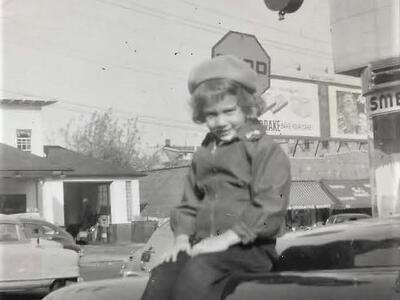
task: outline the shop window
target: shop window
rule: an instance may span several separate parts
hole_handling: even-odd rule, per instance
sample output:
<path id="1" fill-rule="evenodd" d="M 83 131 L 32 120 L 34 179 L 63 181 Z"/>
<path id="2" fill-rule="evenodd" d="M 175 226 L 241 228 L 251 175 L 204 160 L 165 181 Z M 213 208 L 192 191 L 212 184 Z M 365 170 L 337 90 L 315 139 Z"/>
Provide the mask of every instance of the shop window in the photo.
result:
<path id="1" fill-rule="evenodd" d="M 400 121 L 400 117 L 396 114 L 390 114 L 383 116 L 378 116 L 374 117 L 373 129 L 374 133 L 374 144 L 375 148 L 380 150 L 388 154 L 396 153 L 400 153 L 400 143 L 399 138 L 400 134 L 399 131 Z"/>
<path id="2" fill-rule="evenodd" d="M 98 185 L 98 198 L 99 214 L 102 215 L 107 215 L 110 213 L 109 208 L 109 186 L 108 184 Z"/>
<path id="3" fill-rule="evenodd" d="M 329 148 L 329 141 L 322 141 L 322 148 L 328 150 Z"/>
<path id="4" fill-rule="evenodd" d="M 25 213 L 26 211 L 26 195 L 24 194 L 17 194 L 1 195 L 0 193 L 0 213 L 4 214 L 8 214 Z"/>
<path id="5" fill-rule="evenodd" d="M 309 151 L 310 149 L 310 141 L 308 140 L 304 140 L 304 149 L 305 151 Z"/>
<path id="6" fill-rule="evenodd" d="M 17 148 L 23 151 L 30 152 L 31 152 L 31 133 L 32 133 L 30 129 L 17 129 L 16 132 L 17 144 Z"/>

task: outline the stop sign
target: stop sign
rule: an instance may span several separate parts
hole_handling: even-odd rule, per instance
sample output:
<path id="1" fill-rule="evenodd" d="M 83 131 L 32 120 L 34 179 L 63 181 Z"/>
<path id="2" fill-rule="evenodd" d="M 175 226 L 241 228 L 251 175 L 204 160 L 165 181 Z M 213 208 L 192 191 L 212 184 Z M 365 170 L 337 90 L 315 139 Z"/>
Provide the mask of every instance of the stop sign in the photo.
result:
<path id="1" fill-rule="evenodd" d="M 212 48 L 212 57 L 229 54 L 243 59 L 258 75 L 257 89 L 259 94 L 263 94 L 270 86 L 270 57 L 254 35 L 231 31 L 230 31 L 222 37 Z"/>

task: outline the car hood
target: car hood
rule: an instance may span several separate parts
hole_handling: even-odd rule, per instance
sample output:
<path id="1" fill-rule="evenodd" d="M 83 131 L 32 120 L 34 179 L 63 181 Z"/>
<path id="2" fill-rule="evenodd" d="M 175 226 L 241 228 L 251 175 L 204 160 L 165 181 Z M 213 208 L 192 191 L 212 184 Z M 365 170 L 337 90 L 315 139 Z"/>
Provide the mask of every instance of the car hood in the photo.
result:
<path id="1" fill-rule="evenodd" d="M 380 269 L 372 270 L 343 270 L 300 272 L 285 272 L 238 276 L 229 282 L 226 291 L 229 300 L 249 299 L 253 300 L 257 299 L 264 300 L 267 292 L 269 299 L 283 299 L 287 300 L 308 299 L 336 299 L 340 300 L 365 299 L 380 299 L 391 300 L 398 299 L 400 291 L 400 274 L 398 269 L 386 270 Z M 122 300 L 139 300 L 145 288 L 148 276 L 141 277 L 113 279 L 85 282 L 71 285 L 56 291 L 46 296 L 43 300 L 67 300 L 75 298 L 81 300 L 115 299 Z"/>
<path id="2" fill-rule="evenodd" d="M 72 299 L 87 300 L 107 299 L 130 300 L 140 299 L 149 276 L 142 276 L 144 277 L 125 278 L 101 280 L 78 283 L 55 291 L 46 296 L 43 300 L 68 300 Z"/>
<path id="3" fill-rule="evenodd" d="M 387 247 L 394 247 L 395 244 L 400 242 L 400 235 L 399 231 L 400 217 L 396 216 L 385 219 L 377 219 L 375 218 L 363 219 L 347 223 L 334 224 L 329 226 L 322 226 L 309 230 L 304 231 L 288 232 L 277 239 L 276 248 L 279 260 L 276 266 L 277 271 L 300 270 L 312 270 L 326 268 L 330 269 L 347 267 L 349 262 L 341 258 L 340 255 L 345 256 L 349 251 L 356 246 L 356 255 L 363 251 L 372 250 L 383 243 L 387 243 Z M 168 224 L 155 232 L 143 248 L 143 250 L 151 252 L 150 259 L 145 265 L 145 269 L 148 271 L 161 263 L 163 253 L 173 246 L 173 234 Z M 141 250 L 134 254 L 134 260 L 140 261 Z"/>
<path id="4" fill-rule="evenodd" d="M 286 272 L 255 275 L 248 275 L 241 278 L 235 278 L 229 282 L 226 290 L 227 300 L 240 300 L 238 299 L 258 300 L 265 299 L 266 292 L 268 294 L 268 299 L 281 299 L 290 300 L 305 299 L 312 300 L 316 299 L 321 300 L 351 300 L 356 299 L 373 300 L 377 299 L 394 300 L 400 299 L 400 270 L 397 268 L 368 268 L 364 269 L 321 271 L 297 272 Z"/>

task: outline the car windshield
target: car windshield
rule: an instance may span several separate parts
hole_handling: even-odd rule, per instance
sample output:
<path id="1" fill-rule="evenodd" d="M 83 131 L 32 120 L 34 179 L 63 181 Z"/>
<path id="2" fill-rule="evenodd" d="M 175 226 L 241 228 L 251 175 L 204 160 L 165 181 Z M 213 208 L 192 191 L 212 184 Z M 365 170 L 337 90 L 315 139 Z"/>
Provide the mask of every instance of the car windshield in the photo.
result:
<path id="1" fill-rule="evenodd" d="M 19 240 L 18 229 L 16 224 L 5 223 L 1 223 L 0 226 L 0 242 L 7 241 L 17 241 Z"/>

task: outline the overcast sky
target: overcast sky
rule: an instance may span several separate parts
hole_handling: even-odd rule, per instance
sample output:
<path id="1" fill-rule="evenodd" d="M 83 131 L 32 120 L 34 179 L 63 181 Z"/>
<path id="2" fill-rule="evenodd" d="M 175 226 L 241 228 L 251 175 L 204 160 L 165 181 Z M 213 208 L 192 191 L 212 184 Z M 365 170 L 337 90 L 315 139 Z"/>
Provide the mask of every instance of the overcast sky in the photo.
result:
<path id="1" fill-rule="evenodd" d="M 191 67 L 210 56 L 212 46 L 229 30 L 255 34 L 272 59 L 272 73 L 291 74 L 301 66 L 301 73 L 316 74 L 333 73 L 329 23 L 328 0 L 307 0 L 296 14 L 287 15 L 285 20 L 278 22 L 278 14 L 267 9 L 262 0 L 59 0 L 2 0 L 3 60 L 3 75 L 1 91 L 3 96 L 18 98 L 27 96 L 47 100 L 58 100 L 57 104 L 46 107 L 43 113 L 47 143 L 63 143 L 57 136 L 58 130 L 72 118 L 112 107 L 119 118 L 138 117 L 144 140 L 149 146 L 162 142 L 169 137 L 174 144 L 195 144 L 200 141 L 204 130 L 191 123 L 188 105 L 187 76 Z"/>

